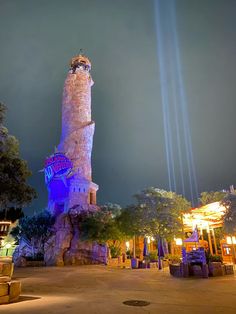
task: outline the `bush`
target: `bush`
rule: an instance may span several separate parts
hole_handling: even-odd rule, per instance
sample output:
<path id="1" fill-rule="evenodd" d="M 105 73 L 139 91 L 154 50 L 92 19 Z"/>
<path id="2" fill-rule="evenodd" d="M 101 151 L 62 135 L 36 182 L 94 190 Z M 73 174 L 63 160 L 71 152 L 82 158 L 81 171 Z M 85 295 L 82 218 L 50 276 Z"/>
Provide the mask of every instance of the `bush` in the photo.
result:
<path id="1" fill-rule="evenodd" d="M 221 255 L 213 255 L 209 254 L 207 255 L 206 253 L 206 257 L 207 263 L 216 262 L 221 262 L 222 264 L 223 260 Z"/>
<path id="2" fill-rule="evenodd" d="M 156 262 L 158 260 L 157 251 L 150 251 L 149 255 L 151 263 L 152 262 Z"/>
<path id="3" fill-rule="evenodd" d="M 121 248 L 114 245 L 112 245 L 108 248 L 110 249 L 110 253 L 112 258 L 116 258 L 120 256 L 121 254 Z"/>
<path id="4" fill-rule="evenodd" d="M 179 264 L 181 261 L 181 256 L 179 255 L 167 254 L 166 253 L 165 258 L 168 259 L 171 264 Z"/>

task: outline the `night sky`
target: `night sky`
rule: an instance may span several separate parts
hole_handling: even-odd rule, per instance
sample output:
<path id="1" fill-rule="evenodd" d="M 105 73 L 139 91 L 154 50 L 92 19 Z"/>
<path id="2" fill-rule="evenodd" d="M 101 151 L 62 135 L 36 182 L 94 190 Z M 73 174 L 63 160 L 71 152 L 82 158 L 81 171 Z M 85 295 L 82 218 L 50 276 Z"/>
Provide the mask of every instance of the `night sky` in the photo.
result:
<path id="1" fill-rule="evenodd" d="M 6 123 L 10 133 L 19 138 L 22 157 L 27 160 L 33 173 L 30 183 L 35 187 L 38 193 L 38 198 L 26 212 L 39 211 L 47 205 L 47 194 L 43 174 L 38 172 L 43 166 L 45 157 L 54 152 L 54 147 L 59 144 L 61 128 L 61 103 L 63 84 L 67 74 L 69 61 L 82 47 L 92 63 L 92 76 L 95 83 L 92 89 L 92 114 L 96 124 L 93 153 L 93 181 L 99 184 L 98 203 L 113 202 L 125 205 L 133 202 L 132 195 L 148 186 L 156 186 L 160 188 L 168 189 L 167 169 L 165 150 L 159 69 L 157 51 L 157 36 L 155 18 L 154 1 L 142 0 L 121 0 L 117 1 L 105 0 L 0 0 L 0 100 L 6 104 L 8 108 Z M 182 72 L 188 108 L 188 113 L 199 191 L 224 189 L 236 183 L 236 147 L 235 143 L 236 121 L 236 0 L 176 0 L 176 26 L 182 63 Z"/>

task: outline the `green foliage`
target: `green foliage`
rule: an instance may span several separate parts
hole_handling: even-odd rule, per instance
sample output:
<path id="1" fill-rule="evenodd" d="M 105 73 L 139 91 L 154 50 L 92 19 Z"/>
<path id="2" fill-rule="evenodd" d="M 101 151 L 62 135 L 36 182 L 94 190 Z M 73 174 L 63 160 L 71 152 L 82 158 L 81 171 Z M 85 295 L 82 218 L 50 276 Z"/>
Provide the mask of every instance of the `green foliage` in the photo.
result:
<path id="1" fill-rule="evenodd" d="M 214 228 L 214 232 L 217 244 L 218 243 L 220 243 L 220 239 L 221 241 L 224 237 L 224 232 L 222 227 L 217 227 L 219 228 Z"/>
<path id="2" fill-rule="evenodd" d="M 121 248 L 118 246 L 113 244 L 109 246 L 110 252 L 112 258 L 116 258 L 120 256 L 121 254 Z"/>
<path id="3" fill-rule="evenodd" d="M 171 264 L 179 264 L 181 261 L 181 256 L 179 255 L 170 254 L 166 254 L 165 257 L 165 259 L 168 259 Z"/>
<path id="4" fill-rule="evenodd" d="M 209 253 L 210 254 L 206 254 L 206 258 L 207 264 L 211 262 L 221 262 L 222 264 L 223 260 L 223 259 L 221 255 L 212 255 Z"/>
<path id="5" fill-rule="evenodd" d="M 199 200 L 201 205 L 203 206 L 214 202 L 218 202 L 222 201 L 222 199 L 226 196 L 226 192 L 220 191 L 212 191 L 208 192 L 202 192 Z"/>
<path id="6" fill-rule="evenodd" d="M 236 195 L 234 194 L 227 194 L 229 195 L 225 196 L 221 203 L 225 208 L 226 209 L 225 213 L 223 217 L 223 226 L 226 233 L 230 235 L 234 235 L 236 232 Z"/>
<path id="7" fill-rule="evenodd" d="M 149 253 L 149 257 L 151 262 L 157 261 L 158 259 L 157 251 L 150 251 Z"/>
<path id="8" fill-rule="evenodd" d="M 188 212 L 191 206 L 187 200 L 181 196 L 173 192 L 169 192 L 156 188 L 151 187 L 146 189 L 140 193 L 136 195 L 137 205 L 128 206 L 122 213 L 119 219 L 122 230 L 131 236 L 134 235 L 140 235 L 144 236 L 147 235 L 156 237 L 157 235 L 168 240 L 173 238 L 175 236 L 181 235 L 183 226 L 182 217 L 184 213 Z"/>
<path id="9" fill-rule="evenodd" d="M 106 204 L 99 209 L 101 210 L 90 212 L 82 212 L 78 217 L 81 235 L 84 240 L 88 240 L 95 241 L 101 244 L 104 244 L 109 241 L 119 241 L 123 240 L 125 236 L 123 232 L 119 229 L 119 223 L 116 222 L 120 214 L 121 208 L 119 205 L 113 204 Z"/>
<path id="10" fill-rule="evenodd" d="M 24 239 L 27 241 L 31 243 L 32 247 L 37 247 L 41 253 L 42 251 L 43 253 L 43 248 L 44 244 L 51 235 L 53 230 L 53 226 L 55 221 L 55 217 L 54 217 L 46 210 L 41 212 L 30 217 L 24 217 L 20 219 L 18 225 L 14 228 L 12 229 L 11 234 L 18 242 L 20 239 Z"/>
<path id="11" fill-rule="evenodd" d="M 8 134 L 8 130 L 3 126 L 3 124 L 6 108 L 3 104 L 0 103 L 0 209 L 5 210 L 10 207 L 15 206 L 24 206 L 30 203 L 32 199 L 36 197 L 36 193 L 34 189 L 27 184 L 27 179 L 31 176 L 31 172 L 28 168 L 26 161 L 21 159 L 19 153 L 19 144 L 16 138 Z"/>

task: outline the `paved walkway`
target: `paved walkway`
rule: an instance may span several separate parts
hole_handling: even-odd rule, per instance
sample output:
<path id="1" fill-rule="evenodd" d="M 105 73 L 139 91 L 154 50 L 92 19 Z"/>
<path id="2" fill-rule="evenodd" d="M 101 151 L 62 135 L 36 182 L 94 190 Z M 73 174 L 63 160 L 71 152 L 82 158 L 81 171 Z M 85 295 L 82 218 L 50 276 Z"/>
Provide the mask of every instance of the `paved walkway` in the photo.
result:
<path id="1" fill-rule="evenodd" d="M 79 313 L 86 314 L 140 313 L 185 314 L 202 314 L 206 313 L 211 314 L 223 313 L 228 314 L 236 314 L 236 276 L 228 276 L 206 279 L 178 279 L 169 276 L 168 272 L 151 269 L 130 270 L 126 269 L 113 269 L 103 266 L 82 266 L 80 267 L 70 267 L 58 268 L 54 267 L 42 268 L 26 268 L 16 269 L 14 274 L 16 278 L 20 279 L 22 283 L 22 295 L 18 303 L 6 305 L 0 305 L 0 313 L 9 314 L 75 314 Z M 143 307 L 136 307 L 124 305 L 123 302 L 130 299 L 135 299 L 149 301 L 150 305 Z"/>

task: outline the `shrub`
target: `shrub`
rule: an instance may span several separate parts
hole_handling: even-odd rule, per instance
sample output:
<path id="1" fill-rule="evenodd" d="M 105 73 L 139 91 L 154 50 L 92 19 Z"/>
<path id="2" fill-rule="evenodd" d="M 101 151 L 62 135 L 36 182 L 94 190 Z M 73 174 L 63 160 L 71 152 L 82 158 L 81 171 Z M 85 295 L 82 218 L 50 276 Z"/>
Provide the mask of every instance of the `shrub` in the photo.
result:
<path id="1" fill-rule="evenodd" d="M 165 258 L 168 259 L 171 264 L 177 264 L 181 262 L 181 256 L 179 255 L 167 254 L 166 253 Z"/>
<path id="2" fill-rule="evenodd" d="M 158 260 L 157 251 L 150 251 L 149 255 L 151 263 L 152 262 L 154 262 Z"/>
<path id="3" fill-rule="evenodd" d="M 114 245 L 112 245 L 108 248 L 110 249 L 110 253 L 112 258 L 116 258 L 120 256 L 121 254 L 121 248 Z"/>
<path id="4" fill-rule="evenodd" d="M 214 262 L 221 262 L 221 264 L 223 260 L 221 255 L 214 255 L 208 254 L 210 255 L 206 255 L 206 257 L 207 263 Z"/>

